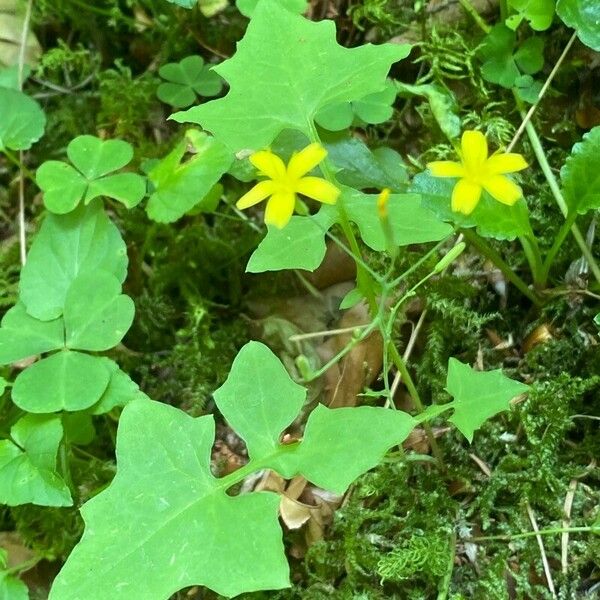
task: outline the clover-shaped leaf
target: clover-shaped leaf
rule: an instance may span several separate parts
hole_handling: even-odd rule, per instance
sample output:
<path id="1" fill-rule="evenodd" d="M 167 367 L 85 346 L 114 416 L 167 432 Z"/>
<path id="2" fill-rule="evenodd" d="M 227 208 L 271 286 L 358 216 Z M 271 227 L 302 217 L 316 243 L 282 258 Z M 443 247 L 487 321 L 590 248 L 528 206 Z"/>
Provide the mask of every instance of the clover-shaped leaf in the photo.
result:
<path id="1" fill-rule="evenodd" d="M 580 215 L 600 207 L 600 126 L 594 128 L 584 135 L 582 141 L 574 145 L 570 155 L 566 160 L 561 170 L 561 180 L 565 199 L 571 211 L 577 211 Z"/>
<path id="2" fill-rule="evenodd" d="M 96 200 L 87 206 L 81 206 L 71 213 L 63 216 L 49 214 L 44 221 L 29 251 L 27 263 L 22 269 L 20 283 L 20 298 L 30 315 L 42 320 L 52 320 L 62 315 L 67 291 L 79 273 L 86 272 L 106 271 L 114 275 L 120 282 L 124 281 L 127 271 L 127 257 L 125 245 L 116 226 L 112 223 L 103 210 L 100 201 Z"/>
<path id="3" fill-rule="evenodd" d="M 64 323 L 62 317 L 49 321 L 40 321 L 27 313 L 24 305 L 20 302 L 5 313 L 1 323 L 0 332 L 0 364 L 9 364 L 18 360 L 64 347 Z"/>
<path id="4" fill-rule="evenodd" d="M 295 129 L 311 137 L 314 118 L 318 111 L 328 105 L 359 100 L 365 96 L 382 90 L 391 64 L 407 56 L 410 50 L 408 45 L 383 44 L 377 47 L 370 45 L 350 49 L 341 47 L 336 40 L 334 23 L 330 21 L 312 22 L 283 8 L 276 0 L 261 0 L 234 56 L 214 69 L 230 83 L 230 92 L 223 98 L 209 102 L 171 116 L 176 122 L 196 122 L 235 152 L 244 149 L 261 149 L 267 147 L 283 129 Z M 279 93 L 290 89 L 294 93 Z"/>
<path id="5" fill-rule="evenodd" d="M 65 344 L 67 348 L 92 351 L 104 351 L 116 346 L 122 339 L 132 324 L 135 310 L 133 300 L 126 295 L 121 294 L 121 284 L 115 276 L 105 271 L 83 272 L 74 279 L 67 293 L 64 308 Z"/>
<path id="6" fill-rule="evenodd" d="M 13 402 L 23 410 L 33 413 L 48 413 L 60 411 L 75 411 L 87 409 L 99 400 L 107 388 L 111 374 L 101 357 L 65 350 L 46 357 L 21 372 L 15 380 L 12 391 Z"/>
<path id="7" fill-rule="evenodd" d="M 185 136 L 169 154 L 152 168 L 148 174 L 149 179 L 154 187 L 146 208 L 149 218 L 159 222 L 173 222 L 195 207 L 199 212 L 203 207 L 203 201 L 207 198 L 206 206 L 209 210 L 215 205 L 210 195 L 211 190 L 231 165 L 234 157 L 225 146 L 207 134 L 196 130 L 188 130 Z M 189 150 L 192 154 L 188 161 L 182 162 L 184 156 Z"/>
<path id="8" fill-rule="evenodd" d="M 53 160 L 44 162 L 37 170 L 36 181 L 44 193 L 44 203 L 48 210 L 58 214 L 65 214 L 76 208 L 82 200 L 86 205 L 99 196 L 106 196 L 119 201 L 130 209 L 139 203 L 145 194 L 146 184 L 143 177 L 134 173 L 113 173 L 128 164 L 133 157 L 133 150 L 130 144 L 121 140 L 102 140 L 92 135 L 82 135 L 72 140 L 67 147 L 67 155 L 72 164 Z"/>
<path id="9" fill-rule="evenodd" d="M 322 127 L 330 131 L 340 131 L 349 127 L 357 120 L 369 124 L 377 124 L 382 123 L 390 119 L 393 113 L 393 104 L 396 97 L 396 86 L 391 82 L 387 82 L 383 90 L 351 102 L 328 105 L 321 109 L 315 116 L 315 121 Z"/>
<path id="10" fill-rule="evenodd" d="M 510 89 L 515 86 L 518 78 L 523 74 L 531 75 L 536 73 L 542 69 L 544 63 L 543 52 L 543 39 L 531 36 L 516 49 L 516 34 L 505 26 L 500 24 L 494 27 L 485 38 L 477 54 L 483 62 L 482 73 L 484 79 Z"/>
<path id="11" fill-rule="evenodd" d="M 600 51 L 600 3 L 596 0 L 558 0 L 556 7 L 556 11 L 558 15 L 566 25 L 575 29 L 580 40 L 585 44 L 596 51 Z"/>
<path id="12" fill-rule="evenodd" d="M 522 197 L 511 207 L 494 200 L 484 189 L 480 201 L 472 213 L 466 215 L 451 210 L 451 196 L 455 183 L 454 179 L 434 177 L 426 171 L 415 176 L 410 190 L 421 195 L 423 206 L 436 215 L 438 219 L 453 224 L 457 227 L 467 228 L 476 227 L 477 232 L 482 236 L 502 240 L 506 239 L 511 240 L 522 235 L 528 236 L 533 235 L 529 221 L 527 205 Z"/>
<path id="13" fill-rule="evenodd" d="M 232 596 L 248 591 L 288 587 L 289 573 L 277 517 L 278 495 L 268 492 L 253 492 L 230 497 L 225 491 L 254 470 L 274 467 L 287 477 L 300 472 L 326 488 L 342 494 L 355 477 L 376 465 L 387 449 L 402 442 L 414 426 L 416 421 L 404 412 L 369 407 L 331 410 L 321 406 L 310 415 L 302 443 L 281 444 L 279 439 L 302 405 L 306 391 L 291 381 L 278 359 L 262 344 L 252 341 L 241 349 L 227 381 L 215 394 L 217 405 L 230 424 L 235 425 L 251 450 L 248 466 L 219 480 L 210 473 L 210 457 L 215 435 L 212 415 L 194 419 L 176 408 L 150 401 L 132 401 L 123 410 L 117 436 L 118 473 L 110 486 L 81 508 L 87 530 L 53 584 L 49 600 L 128 600 L 132 598 L 164 600 L 185 586 L 204 585 L 223 595 Z M 226 554 L 214 551 L 226 547 Z"/>
<path id="14" fill-rule="evenodd" d="M 21 91 L 0 86 L 0 106 L 2 110 L 0 121 L 0 152 L 6 149 L 13 150 L 27 150 L 43 136 L 46 120 L 45 114 L 39 104 Z"/>
<path id="15" fill-rule="evenodd" d="M 528 391 L 529 386 L 506 377 L 500 369 L 486 372 L 476 371 L 467 365 L 454 358 L 450 358 L 448 365 L 448 372 L 446 390 L 455 398 L 451 405 L 454 410 L 453 414 L 449 419 L 471 443 L 474 432 L 487 420 L 498 413 L 509 409 L 511 400 L 517 396 Z"/>
<path id="16" fill-rule="evenodd" d="M 72 502 L 68 487 L 56 471 L 56 456 L 63 434 L 60 418 L 46 415 L 25 415 L 11 429 L 11 440 L 0 440 L 0 504 L 7 504 L 12 506 L 30 503 L 46 506 L 71 506 Z"/>
<path id="17" fill-rule="evenodd" d="M 207 65 L 200 56 L 193 55 L 184 58 L 179 63 L 169 63 L 162 66 L 159 70 L 159 75 L 166 81 L 160 84 L 157 90 L 157 95 L 160 100 L 176 108 L 185 108 L 196 102 L 198 96 L 207 97 L 218 95 L 221 91 L 223 86 L 223 81 L 219 75 Z"/>
<path id="18" fill-rule="evenodd" d="M 531 28 L 537 31 L 544 31 L 549 28 L 552 23 L 555 9 L 555 0 L 508 0 L 508 4 L 517 11 L 517 14 L 509 16 L 505 22 L 507 26 L 514 30 L 518 29 L 517 28 L 524 19 L 530 23 Z"/>

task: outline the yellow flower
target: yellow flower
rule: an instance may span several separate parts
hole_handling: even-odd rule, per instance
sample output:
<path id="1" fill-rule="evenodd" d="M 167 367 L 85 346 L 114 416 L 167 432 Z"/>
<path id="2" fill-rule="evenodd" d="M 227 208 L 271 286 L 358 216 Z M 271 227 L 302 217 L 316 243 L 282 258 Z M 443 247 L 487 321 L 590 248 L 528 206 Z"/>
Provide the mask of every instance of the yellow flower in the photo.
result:
<path id="1" fill-rule="evenodd" d="M 327 155 L 327 151 L 318 143 L 312 143 L 299 152 L 294 154 L 286 166 L 279 156 L 267 150 L 256 152 L 249 157 L 250 162 L 258 169 L 260 174 L 269 178 L 258 183 L 237 201 L 236 206 L 240 209 L 244 209 L 254 205 L 269 197 L 265 213 L 265 223 L 281 229 L 289 222 L 294 211 L 298 193 L 326 204 L 334 204 L 340 194 L 340 190 L 331 183 L 321 178 L 305 175 L 318 165 Z"/>
<path id="2" fill-rule="evenodd" d="M 504 204 L 511 206 L 522 196 L 522 189 L 505 175 L 519 171 L 528 167 L 522 155 L 515 153 L 504 153 L 498 152 L 489 157 L 486 137 L 480 131 L 465 131 L 462 136 L 460 157 L 462 162 L 444 161 L 431 162 L 427 166 L 433 176 L 460 178 L 453 190 L 451 202 L 451 210 L 467 215 L 473 212 L 481 197 L 482 189 L 486 190 L 494 199 Z"/>

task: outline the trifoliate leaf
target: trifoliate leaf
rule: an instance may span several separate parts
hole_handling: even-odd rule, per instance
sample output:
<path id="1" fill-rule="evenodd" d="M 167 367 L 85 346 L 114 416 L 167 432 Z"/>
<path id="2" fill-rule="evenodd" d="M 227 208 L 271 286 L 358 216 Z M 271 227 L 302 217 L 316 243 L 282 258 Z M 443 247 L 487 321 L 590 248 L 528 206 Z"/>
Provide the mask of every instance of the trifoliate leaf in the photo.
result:
<path id="1" fill-rule="evenodd" d="M 298 414 L 306 396 L 306 389 L 291 380 L 283 365 L 264 344 L 257 342 L 248 342 L 239 352 L 233 363 L 228 377 L 224 384 L 213 394 L 218 408 L 230 425 L 245 442 L 251 459 L 260 459 L 273 453 L 279 445 L 281 434 Z M 239 403 L 243 401 L 243 409 Z"/>
<path id="2" fill-rule="evenodd" d="M 432 113 L 442 132 L 450 139 L 456 138 L 460 135 L 461 129 L 461 122 L 458 113 L 458 107 L 455 97 L 447 90 L 434 84 L 430 84 L 412 85 L 399 82 L 396 82 L 398 93 L 402 96 L 421 96 L 427 98 Z"/>
<path id="3" fill-rule="evenodd" d="M 308 5 L 307 0 L 277 0 L 280 5 L 291 12 L 299 14 L 306 12 Z M 236 5 L 239 11 L 245 16 L 249 18 L 252 18 L 257 5 L 261 0 L 236 0 Z"/>
<path id="4" fill-rule="evenodd" d="M 0 440 L 0 503 L 12 506 L 30 503 L 45 506 L 71 506 L 72 502 L 68 487 L 56 471 L 56 456 L 63 434 L 60 418 L 46 415 L 25 415 L 11 429 L 11 440 Z"/>
<path id="5" fill-rule="evenodd" d="M 421 206 L 421 197 L 417 194 L 393 194 L 389 196 L 388 206 L 388 215 L 395 243 L 398 246 L 442 240 L 453 232 L 452 227 L 438 219 L 432 211 Z M 363 194 L 359 192 L 353 191 L 344 196 L 344 205 L 348 216 L 359 228 L 362 240 L 372 249 L 378 251 L 383 251 L 387 248 L 387 244 L 383 228 L 377 210 L 377 196 Z"/>
<path id="6" fill-rule="evenodd" d="M 68 215 L 60 216 L 50 214 L 46 218 L 30 249 L 27 262 L 21 271 L 20 288 L 20 299 L 24 303 L 29 314 L 41 320 L 52 320 L 62 315 L 67 292 L 72 282 L 79 273 L 86 272 L 107 271 L 123 282 L 127 272 L 127 257 L 125 245 L 116 226 L 110 221 L 104 212 L 100 201 L 93 201 L 88 207 L 81 206 Z"/>
<path id="7" fill-rule="evenodd" d="M 326 253 L 325 234 L 334 222 L 335 217 L 331 210 L 322 209 L 319 213 L 313 217 L 301 216 L 293 216 L 288 224 L 282 229 L 274 227 L 269 227 L 267 233 L 250 258 L 245 271 L 254 273 L 292 269 L 301 269 L 313 272 L 321 263 Z"/>
<path id="8" fill-rule="evenodd" d="M 214 422 L 211 415 L 194 419 L 179 410 L 164 404 L 148 401 L 134 401 L 124 408 L 119 425 L 117 440 L 118 472 L 110 486 L 83 506 L 81 513 L 86 523 L 85 533 L 54 582 L 50 596 L 50 600 L 130 600 L 137 597 L 146 600 L 164 600 L 182 588 L 194 585 L 205 585 L 225 596 L 234 596 L 245 591 L 282 588 L 289 585 L 287 564 L 277 515 L 279 502 L 278 495 L 265 492 L 228 496 L 222 481 L 214 478 L 210 470 L 211 449 L 214 442 Z"/>
<path id="9" fill-rule="evenodd" d="M 569 211 L 576 211 L 580 214 L 600 208 L 600 125 L 584 135 L 582 141 L 574 145 L 570 155 L 566 160 L 561 170 L 561 180 L 565 199 L 569 207 Z"/>
<path id="10" fill-rule="evenodd" d="M 535 81 L 530 75 L 521 75 L 515 81 L 515 89 L 518 96 L 524 101 L 533 104 L 538 100 L 542 85 L 539 81 Z"/>
<path id="11" fill-rule="evenodd" d="M 222 91 L 223 83 L 221 78 L 215 71 L 211 69 L 211 65 L 205 65 L 203 57 L 196 55 L 186 57 L 177 63 L 169 63 L 162 66 L 159 70 L 159 74 L 166 82 L 159 85 L 157 95 L 160 100 L 176 108 L 185 108 L 196 102 L 198 96 L 207 97 L 218 95 Z"/>
<path id="12" fill-rule="evenodd" d="M 41 321 L 27 314 L 24 305 L 20 302 L 6 312 L 2 320 L 0 331 L 0 364 L 9 364 L 18 360 L 64 347 L 64 321 L 60 318 L 49 321 Z"/>
<path id="13" fill-rule="evenodd" d="M 556 11 L 558 15 L 566 25 L 575 29 L 580 40 L 585 44 L 596 51 L 600 51 L 600 3 L 596 0 L 558 0 L 556 7 Z"/>
<path id="14" fill-rule="evenodd" d="M 48 413 L 60 411 L 79 411 L 90 407 L 100 399 L 108 386 L 110 374 L 102 358 L 72 351 L 62 351 L 40 360 L 20 373 L 15 380 L 12 391 L 13 402 L 23 410 L 33 413 Z"/>
<path id="15" fill-rule="evenodd" d="M 75 412 L 65 412 L 61 414 L 61 421 L 63 426 L 65 443 L 71 445 L 71 444 L 80 445 L 87 445 L 92 442 L 96 435 L 92 417 L 88 412 L 79 411 Z"/>
<path id="16" fill-rule="evenodd" d="M 507 239 L 511 240 L 522 235 L 532 235 L 528 214 L 527 206 L 524 199 L 520 199 L 512 206 L 508 206 L 493 199 L 487 192 L 483 191 L 481 199 L 474 211 L 469 216 L 451 210 L 451 195 L 456 179 L 434 177 L 426 171 L 415 176 L 410 191 L 420 194 L 422 198 L 422 204 L 441 220 L 462 228 L 476 227 L 477 232 L 484 237 L 490 237 L 501 240 Z"/>
<path id="17" fill-rule="evenodd" d="M 232 164 L 234 158 L 225 146 L 207 134 L 194 130 L 189 130 L 186 135 L 168 155 L 151 169 L 148 175 L 154 189 L 149 199 L 146 209 L 149 217 L 158 222 L 172 222 L 180 218 L 187 212 L 193 208 L 199 209 L 202 201 Z M 194 154 L 189 160 L 181 162 L 188 149 Z"/>
<path id="18" fill-rule="evenodd" d="M 543 50 L 544 48 L 544 40 L 540 37 L 530 37 L 523 42 L 514 54 L 514 59 L 521 72 L 530 75 L 537 73 L 543 68 L 544 62 Z"/>
<path id="19" fill-rule="evenodd" d="M 2 112 L 0 119 L 0 152 L 6 149 L 13 150 L 27 150 L 43 136 L 46 120 L 45 114 L 37 102 L 19 90 L 0 87 L 0 105 Z"/>
<path id="20" fill-rule="evenodd" d="M 230 83 L 230 92 L 224 97 L 173 115 L 175 121 L 196 123 L 211 132 L 234 152 L 244 149 L 259 149 L 267 147 L 283 129 L 295 129 L 312 138 L 313 119 L 319 110 L 328 105 L 357 100 L 369 94 L 381 91 L 391 64 L 407 56 L 411 46 L 386 44 L 375 47 L 370 45 L 349 49 L 341 47 L 336 41 L 335 24 L 331 21 L 312 22 L 283 8 L 274 0 L 261 0 L 234 57 L 222 63 L 215 70 Z"/>
<path id="21" fill-rule="evenodd" d="M 549 28 L 552 23 L 554 14 L 555 4 L 555 0 L 508 0 L 508 4 L 517 11 L 517 14 L 509 16 L 506 20 L 506 25 L 515 31 L 523 19 L 527 20 L 534 31 L 544 31 Z"/>
<path id="22" fill-rule="evenodd" d="M 320 404 L 310 415 L 305 428 L 303 440 L 297 452 L 297 471 L 314 484 L 342 495 L 357 477 L 377 465 L 392 445 L 401 444 L 417 423 L 409 414 L 399 411 L 370 407 L 328 409 Z"/>
<path id="23" fill-rule="evenodd" d="M 118 367 L 117 363 L 107 358 L 103 358 L 104 363 L 110 373 L 110 379 L 107 387 L 100 399 L 89 411 L 92 415 L 97 415 L 106 413 L 117 407 L 123 407 L 132 401 L 142 399 L 148 400 L 149 398 L 140 390 L 138 385 L 124 372 Z"/>
<path id="24" fill-rule="evenodd" d="M 67 163 L 53 160 L 44 162 L 36 172 L 36 182 L 43 192 L 44 204 L 52 213 L 63 214 L 70 212 L 83 200 L 88 205 L 94 198 L 105 196 L 118 200 L 130 209 L 139 203 L 145 194 L 146 184 L 143 177 L 134 173 L 126 173 L 110 174 L 128 164 L 133 157 L 133 150 L 130 144 L 121 140 L 103 140 L 90 135 L 83 135 L 72 140 L 67 147 L 67 155 L 73 166 Z"/>
<path id="25" fill-rule="evenodd" d="M 510 401 L 515 397 L 528 391 L 529 387 L 525 384 L 512 380 L 505 376 L 500 369 L 486 372 L 476 371 L 454 358 L 450 358 L 448 365 L 448 372 L 446 389 L 454 398 L 452 405 L 454 412 L 449 419 L 471 443 L 474 432 L 487 420 L 497 414 L 510 408 Z"/>
<path id="26" fill-rule="evenodd" d="M 121 293 L 121 284 L 115 276 L 105 271 L 80 273 L 73 281 L 67 293 L 64 308 L 65 344 L 68 348 L 92 351 L 104 351 L 116 346 L 122 339 L 132 324 L 135 311 L 133 300 L 128 296 Z"/>

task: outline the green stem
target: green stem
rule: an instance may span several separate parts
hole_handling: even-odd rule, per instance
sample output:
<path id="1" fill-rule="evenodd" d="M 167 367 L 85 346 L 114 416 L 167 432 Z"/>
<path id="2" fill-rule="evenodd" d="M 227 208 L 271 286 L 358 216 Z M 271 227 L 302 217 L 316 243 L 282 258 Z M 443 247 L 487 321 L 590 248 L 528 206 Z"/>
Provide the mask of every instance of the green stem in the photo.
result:
<path id="1" fill-rule="evenodd" d="M 521 244 L 532 274 L 534 282 L 534 284 L 538 285 L 542 274 L 542 259 L 538 244 L 535 238 L 527 236 L 519 236 L 519 240 Z"/>
<path id="2" fill-rule="evenodd" d="M 451 544 L 451 551 L 449 555 L 446 572 L 440 586 L 438 595 L 436 600 L 446 600 L 448 596 L 449 591 L 453 572 L 454 568 L 454 562 L 456 553 L 456 549 L 457 537 L 455 531 L 452 535 Z"/>
<path id="3" fill-rule="evenodd" d="M 474 20 L 483 31 L 487 33 L 491 30 L 491 27 L 486 23 L 478 12 L 469 0 L 459 0 L 460 3 L 465 10 Z"/>
<path id="4" fill-rule="evenodd" d="M 9 150 L 5 148 L 2 151 L 9 161 L 13 163 L 17 167 L 34 183 L 36 183 L 35 179 L 35 175 Z"/>
<path id="5" fill-rule="evenodd" d="M 539 164 L 545 176 L 554 197 L 564 217 L 568 219 L 569 209 L 561 191 L 556 178 L 549 164 L 539 137 L 533 125 L 529 122 L 526 127 L 526 131 Z M 588 264 L 597 282 L 600 283 L 600 268 L 597 263 L 581 232 L 574 222 L 570 228 L 573 236 Z M 522 102 L 516 97 L 518 108 L 524 118 L 524 114 Z"/>
<path id="6" fill-rule="evenodd" d="M 552 528 L 551 528 L 517 534 L 498 535 L 474 537 L 464 540 L 468 542 L 495 541 L 507 541 L 532 537 L 540 535 L 549 535 L 567 533 L 577 533 L 592 532 L 596 533 L 600 532 L 600 528 L 598 527 L 582 526 L 584 527 Z"/>
<path id="7" fill-rule="evenodd" d="M 572 227 L 576 219 L 577 215 L 576 211 L 572 211 L 562 225 L 556 237 L 552 246 L 548 252 L 542 267 L 541 278 L 541 285 L 545 287 L 547 282 L 550 270 L 558 252 Z"/>
<path id="8" fill-rule="evenodd" d="M 462 232 L 466 240 L 474 246 L 480 253 L 486 257 L 497 266 L 506 278 L 510 281 L 528 298 L 537 306 L 541 306 L 542 304 L 539 298 L 502 258 L 493 248 L 486 244 L 484 240 L 474 232 L 469 229 L 464 229 Z"/>

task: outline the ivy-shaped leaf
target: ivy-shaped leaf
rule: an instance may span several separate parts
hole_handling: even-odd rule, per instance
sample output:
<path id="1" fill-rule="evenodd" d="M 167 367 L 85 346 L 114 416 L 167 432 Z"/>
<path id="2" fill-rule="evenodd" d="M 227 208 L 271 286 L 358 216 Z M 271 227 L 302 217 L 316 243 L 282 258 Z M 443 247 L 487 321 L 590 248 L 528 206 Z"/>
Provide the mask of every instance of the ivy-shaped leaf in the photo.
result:
<path id="1" fill-rule="evenodd" d="M 222 79 L 210 66 L 205 64 L 203 58 L 197 55 L 186 57 L 177 63 L 169 63 L 162 66 L 159 70 L 159 74 L 166 82 L 160 84 L 157 90 L 157 95 L 160 100 L 176 108 L 185 108 L 196 102 L 198 96 L 205 97 L 216 96 L 221 92 L 223 85 Z"/>
<path id="2" fill-rule="evenodd" d="M 357 100 L 369 94 L 381 91 L 391 64 L 406 57 L 411 49 L 408 45 L 385 44 L 376 47 L 369 44 L 361 47 L 349 49 L 341 47 L 336 41 L 335 24 L 331 21 L 312 22 L 283 8 L 274 0 L 260 0 L 243 39 L 238 43 L 236 55 L 214 69 L 230 83 L 230 92 L 223 98 L 209 102 L 172 116 L 177 122 L 194 122 L 211 132 L 234 152 L 244 149 L 259 149 L 267 147 L 283 129 L 295 129 L 312 138 L 313 120 L 318 111 L 328 105 Z"/>
<path id="3" fill-rule="evenodd" d="M 423 206 L 433 212 L 439 219 L 453 224 L 457 227 L 465 228 L 476 227 L 477 232 L 484 237 L 490 237 L 501 240 L 507 239 L 512 240 L 521 235 L 528 236 L 533 235 L 529 222 L 527 207 L 524 199 L 520 199 L 511 207 L 495 201 L 487 192 L 483 191 L 481 199 L 474 211 L 469 216 L 451 210 L 451 194 L 456 181 L 450 178 L 444 178 L 434 177 L 426 171 L 415 176 L 410 190 L 421 195 Z"/>
<path id="4" fill-rule="evenodd" d="M 71 506 L 72 502 L 68 487 L 56 471 L 56 456 L 63 434 L 60 418 L 46 415 L 25 415 L 11 429 L 11 440 L 0 441 L 0 504 L 7 504 L 12 506 L 30 503 L 45 506 Z"/>
<path id="5" fill-rule="evenodd" d="M 580 40 L 585 44 L 596 51 L 600 51 L 600 3 L 596 0 L 558 0 L 556 7 L 556 11 L 558 15 L 566 25 L 575 29 Z"/>
<path id="6" fill-rule="evenodd" d="M 86 205 L 99 196 L 106 196 L 119 201 L 130 209 L 138 204 L 145 195 L 146 185 L 144 178 L 136 173 L 113 173 L 129 163 L 133 157 L 133 150 L 130 144 L 121 140 L 102 140 L 92 135 L 82 135 L 72 140 L 67 147 L 67 155 L 72 164 L 53 160 L 44 162 L 38 169 L 36 175 L 36 182 L 44 193 L 43 197 L 45 206 L 52 212 L 59 214 L 71 212 L 82 200 Z"/>
<path id="7" fill-rule="evenodd" d="M 185 586 L 204 585 L 223 595 L 232 596 L 248 591 L 288 587 L 289 573 L 277 517 L 278 495 L 266 491 L 230 496 L 225 491 L 253 470 L 276 468 L 286 476 L 298 473 L 309 475 L 325 487 L 342 493 L 355 477 L 376 465 L 387 449 L 402 442 L 416 423 L 410 416 L 399 411 L 367 407 L 331 410 L 321 406 L 310 415 L 303 442 L 288 445 L 278 443 L 283 430 L 291 423 L 303 402 L 306 391 L 291 381 L 276 357 L 261 343 L 251 342 L 240 351 L 227 382 L 215 394 L 217 403 L 226 420 L 238 426 L 250 449 L 251 459 L 247 467 L 220 480 L 213 477 L 210 470 L 210 456 L 214 438 L 213 416 L 193 418 L 173 407 L 149 401 L 136 401 L 127 405 L 122 412 L 117 439 L 118 471 L 111 485 L 81 508 L 87 530 L 53 584 L 49 600 L 128 600 L 132 598 L 164 600 Z"/>
<path id="8" fill-rule="evenodd" d="M 500 369 L 486 372 L 476 371 L 454 358 L 450 358 L 448 365 L 448 370 L 446 390 L 455 398 L 451 405 L 454 410 L 453 414 L 449 419 L 471 443 L 475 431 L 487 420 L 500 412 L 509 410 L 511 400 L 515 397 L 528 391 L 529 386 L 506 377 Z"/>
<path id="9" fill-rule="evenodd" d="M 74 279 L 67 293 L 64 308 L 65 344 L 67 348 L 92 351 L 104 351 L 116 346 L 122 339 L 133 322 L 135 307 L 132 299 L 121 293 L 121 284 L 115 276 L 105 271 L 83 272 Z"/>
<path id="10" fill-rule="evenodd" d="M 124 281 L 127 271 L 127 260 L 126 247 L 116 226 L 112 223 L 103 210 L 100 201 L 96 200 L 88 206 L 81 206 L 68 215 L 60 216 L 51 214 L 47 216 L 29 251 L 27 263 L 22 269 L 20 283 L 20 298 L 30 315 L 42 320 L 54 320 L 62 315 L 67 291 L 78 273 L 87 272 L 106 271 L 114 275 L 120 282 Z"/>
<path id="11" fill-rule="evenodd" d="M 0 330 L 0 364 L 9 364 L 28 357 L 58 349 L 64 347 L 64 323 L 62 318 L 55 319 L 50 321 L 41 321 L 31 316 L 26 312 L 25 307 L 22 303 L 18 303 L 6 312 L 2 320 Z"/>
<path id="12" fill-rule="evenodd" d="M 150 170 L 148 177 L 154 188 L 146 208 L 149 217 L 156 221 L 166 223 L 175 221 L 194 208 L 198 210 L 202 209 L 204 198 L 210 195 L 211 190 L 231 165 L 233 156 L 224 145 L 205 133 L 194 130 L 187 130 L 186 135 L 170 153 Z M 183 157 L 189 150 L 193 155 L 189 160 L 182 162 Z M 215 205 L 209 196 L 207 207 Z"/>
<path id="13" fill-rule="evenodd" d="M 101 357 L 66 350 L 54 354 L 35 363 L 20 373 L 15 380 L 12 391 L 13 402 L 21 409 L 31 413 L 49 413 L 61 411 L 79 411 L 90 407 L 99 400 L 107 388 L 111 374 Z"/>
<path id="14" fill-rule="evenodd" d="M 495 26 L 486 36 L 478 53 L 479 58 L 483 61 L 482 74 L 485 80 L 502 86 L 509 89 L 515 86 L 518 78 L 523 74 L 532 75 L 540 71 L 544 65 L 543 48 L 543 39 L 536 37 L 527 38 L 516 50 L 516 34 L 505 26 L 501 24 Z"/>
<path id="15" fill-rule="evenodd" d="M 2 107 L 2 114 L 0 120 L 0 152 L 6 149 L 13 150 L 27 150 L 43 136 L 46 120 L 45 114 L 39 104 L 21 91 L 0 86 L 0 107 Z"/>
<path id="16" fill-rule="evenodd" d="M 555 6 L 555 0 L 508 0 L 508 4 L 517 11 L 517 14 L 509 16 L 505 22 L 507 26 L 515 31 L 524 19 L 528 21 L 532 29 L 536 31 L 544 31 L 550 27 L 554 16 Z"/>
<path id="17" fill-rule="evenodd" d="M 370 94 L 356 101 L 325 106 L 316 114 L 315 119 L 318 125 L 330 131 L 340 131 L 348 128 L 357 120 L 369 124 L 377 124 L 382 123 L 390 119 L 393 113 L 393 104 L 396 97 L 396 88 L 393 82 L 387 82 L 385 87 L 382 91 Z"/>
<path id="18" fill-rule="evenodd" d="M 582 141 L 574 145 L 570 155 L 566 160 L 561 170 L 561 181 L 565 199 L 571 211 L 577 211 L 580 215 L 600 207 L 600 126 L 594 128 L 584 135 Z"/>

